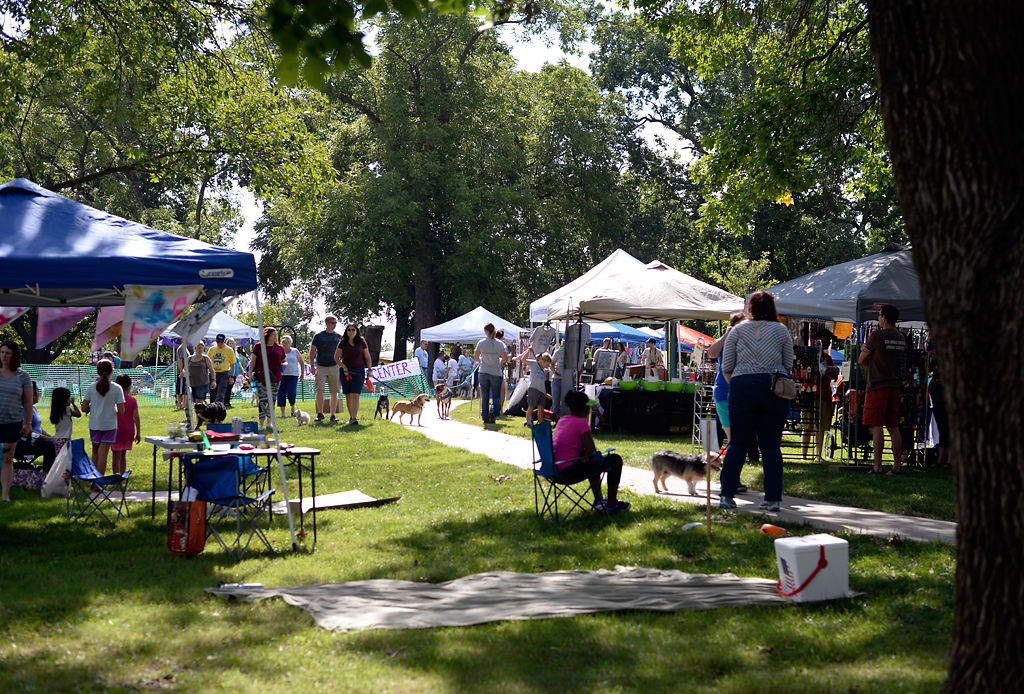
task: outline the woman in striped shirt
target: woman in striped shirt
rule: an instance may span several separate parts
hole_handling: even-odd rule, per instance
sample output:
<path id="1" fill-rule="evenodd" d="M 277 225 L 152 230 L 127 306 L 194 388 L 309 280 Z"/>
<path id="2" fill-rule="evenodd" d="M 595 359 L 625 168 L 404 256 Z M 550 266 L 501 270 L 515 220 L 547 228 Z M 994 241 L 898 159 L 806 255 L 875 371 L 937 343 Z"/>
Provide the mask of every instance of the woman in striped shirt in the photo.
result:
<path id="1" fill-rule="evenodd" d="M 721 475 L 720 509 L 736 508 L 734 498 L 740 479 L 740 472 L 748 450 L 755 442 L 760 447 L 764 478 L 764 498 L 759 507 L 769 511 L 779 511 L 782 495 L 782 469 L 781 436 L 790 404 L 788 400 L 775 396 L 772 390 L 773 374 L 791 372 L 794 360 L 793 340 L 787 328 L 778 319 L 774 299 L 771 294 L 760 291 L 750 295 L 747 304 L 749 320 L 735 326 L 729 333 L 722 352 L 722 371 L 730 387 L 728 401 L 731 437 Z"/>

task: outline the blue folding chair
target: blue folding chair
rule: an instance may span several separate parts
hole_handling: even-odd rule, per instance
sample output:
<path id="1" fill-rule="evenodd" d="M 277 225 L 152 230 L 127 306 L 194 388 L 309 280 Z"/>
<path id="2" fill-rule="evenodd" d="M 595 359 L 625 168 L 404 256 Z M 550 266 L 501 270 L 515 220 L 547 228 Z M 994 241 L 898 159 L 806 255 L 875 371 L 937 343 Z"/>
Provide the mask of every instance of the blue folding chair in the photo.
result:
<path id="1" fill-rule="evenodd" d="M 254 538 L 258 538 L 269 551 L 273 549 L 260 524 L 264 510 L 269 515 L 272 497 L 276 490 L 270 489 L 257 493 L 251 490 L 260 484 L 253 477 L 265 476 L 268 468 L 255 467 L 247 456 L 228 455 L 213 457 L 185 455 L 182 459 L 187 487 L 194 490 L 194 500 L 207 502 L 207 536 L 213 535 L 225 550 L 239 559 L 243 557 Z M 225 540 L 230 531 L 230 541 Z"/>
<path id="2" fill-rule="evenodd" d="M 84 439 L 75 439 L 65 444 L 71 447 L 71 459 L 67 505 L 67 520 L 85 519 L 97 513 L 114 526 L 119 518 L 129 516 L 125 496 L 127 483 L 131 474 L 130 469 L 119 475 L 101 475 L 86 452 Z"/>
<path id="3" fill-rule="evenodd" d="M 589 476 L 593 471 L 582 472 L 562 471 L 558 470 L 558 463 L 567 461 L 555 461 L 552 440 L 552 424 L 547 421 L 540 421 L 531 425 L 534 454 L 535 511 L 540 518 L 548 516 L 558 521 L 564 521 L 577 509 L 584 511 L 593 510 L 593 503 L 587 494 L 590 490 Z M 588 483 L 582 492 L 574 486 L 583 482 Z M 565 511 L 561 513 L 559 509 L 560 500 Z M 601 470 L 602 475 L 608 470 Z"/>

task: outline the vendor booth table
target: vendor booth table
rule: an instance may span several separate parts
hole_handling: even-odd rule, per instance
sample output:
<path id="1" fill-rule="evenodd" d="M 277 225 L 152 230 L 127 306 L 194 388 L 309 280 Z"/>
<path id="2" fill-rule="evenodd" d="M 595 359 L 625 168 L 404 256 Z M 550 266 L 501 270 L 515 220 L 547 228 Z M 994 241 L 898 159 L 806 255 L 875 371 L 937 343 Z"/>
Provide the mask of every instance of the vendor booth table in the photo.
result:
<path id="1" fill-rule="evenodd" d="M 293 465 L 297 471 L 300 524 L 300 529 L 304 531 L 304 513 L 308 510 L 312 511 L 314 546 L 317 540 L 316 471 L 316 460 L 320 453 L 319 449 L 295 446 L 280 449 L 285 471 Z M 203 444 L 189 441 L 176 440 L 163 436 L 145 437 L 145 442 L 153 445 L 153 475 L 151 516 L 155 516 L 157 449 L 186 452 L 190 455 L 209 456 L 213 457 L 227 455 L 247 456 L 265 465 L 269 465 L 278 453 L 277 447 L 246 449 L 231 448 L 212 450 L 203 450 Z M 182 473 L 180 464 L 176 466 L 172 458 L 168 463 L 168 495 L 169 501 L 174 490 L 174 469 L 178 469 L 177 489 L 180 497 Z M 309 506 L 302 502 L 303 496 L 303 473 L 308 473 L 312 500 Z"/>

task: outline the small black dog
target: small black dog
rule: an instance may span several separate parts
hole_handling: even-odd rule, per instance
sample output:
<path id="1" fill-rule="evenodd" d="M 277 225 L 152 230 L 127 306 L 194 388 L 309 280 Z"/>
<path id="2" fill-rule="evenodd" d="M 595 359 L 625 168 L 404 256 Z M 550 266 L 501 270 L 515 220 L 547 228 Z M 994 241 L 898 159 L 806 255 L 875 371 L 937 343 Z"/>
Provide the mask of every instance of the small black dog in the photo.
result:
<path id="1" fill-rule="evenodd" d="M 223 403 L 217 402 L 212 402 L 208 404 L 196 403 L 194 407 L 198 424 L 207 423 L 222 423 L 227 416 L 226 409 Z"/>
<path id="2" fill-rule="evenodd" d="M 381 393 L 378 398 L 376 410 L 374 416 L 374 420 L 379 416 L 382 418 L 387 418 L 390 410 L 390 404 L 389 397 L 386 393 Z"/>

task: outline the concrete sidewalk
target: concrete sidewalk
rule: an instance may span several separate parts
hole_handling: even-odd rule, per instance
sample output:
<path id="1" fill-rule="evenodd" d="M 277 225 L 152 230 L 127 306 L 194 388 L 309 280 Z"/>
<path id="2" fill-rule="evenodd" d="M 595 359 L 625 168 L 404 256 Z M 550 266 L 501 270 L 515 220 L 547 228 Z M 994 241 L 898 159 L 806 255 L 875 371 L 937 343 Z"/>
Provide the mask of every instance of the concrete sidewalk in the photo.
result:
<path id="1" fill-rule="evenodd" d="M 937 541 L 955 545 L 956 525 L 952 522 L 907 516 L 784 496 L 781 512 L 769 514 L 756 508 L 762 494 L 749 492 L 736 497 L 737 511 L 763 515 L 774 524 L 783 526 L 788 522 L 802 523 L 828 530 L 844 530 L 884 538 L 898 535 L 902 538 L 924 542 Z M 472 425 L 438 418 L 435 407 L 426 407 L 423 413 L 423 427 L 405 425 L 430 439 L 446 445 L 459 448 L 525 469 L 531 469 L 533 451 L 531 440 L 484 429 L 481 425 Z M 621 486 L 638 495 L 654 495 L 652 476 L 650 470 L 626 466 L 623 470 Z M 673 477 L 668 482 L 669 493 L 660 495 L 678 502 L 703 506 L 707 500 L 704 485 L 697 485 L 698 497 L 689 496 L 685 482 Z M 712 482 L 712 503 L 718 505 L 718 482 Z M 453 407 L 468 406 L 465 401 L 453 401 Z"/>

